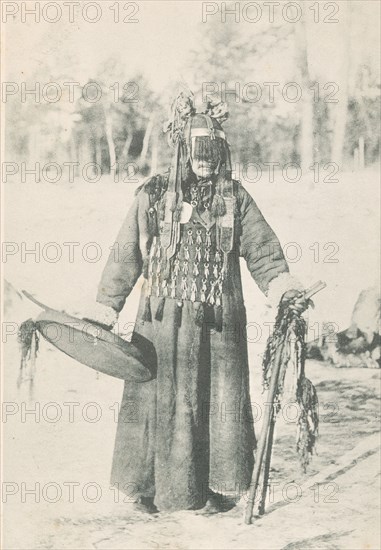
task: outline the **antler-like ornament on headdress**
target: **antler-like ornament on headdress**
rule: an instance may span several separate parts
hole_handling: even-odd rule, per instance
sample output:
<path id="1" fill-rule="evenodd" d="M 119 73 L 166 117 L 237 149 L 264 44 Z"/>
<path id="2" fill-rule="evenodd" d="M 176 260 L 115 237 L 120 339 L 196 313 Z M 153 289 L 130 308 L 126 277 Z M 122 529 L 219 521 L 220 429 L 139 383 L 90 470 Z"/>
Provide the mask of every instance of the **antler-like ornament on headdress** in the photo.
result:
<path id="1" fill-rule="evenodd" d="M 170 119 L 164 124 L 163 129 L 164 133 L 168 133 L 168 140 L 170 145 L 175 146 L 179 139 L 183 137 L 183 131 L 189 117 L 193 115 L 196 111 L 194 105 L 194 95 L 189 89 L 187 92 L 181 91 L 172 103 L 171 108 Z"/>
<path id="2" fill-rule="evenodd" d="M 189 118 L 196 114 L 196 110 L 194 102 L 194 93 L 187 88 L 179 92 L 177 96 L 171 105 L 170 118 L 163 126 L 164 133 L 168 133 L 168 140 L 170 145 L 175 146 L 179 138 L 183 138 L 183 132 L 186 124 Z M 215 119 L 220 125 L 228 119 L 229 115 L 227 103 L 223 101 L 219 95 L 215 92 L 206 95 L 207 99 L 206 110 L 201 113 Z"/>
<path id="3" fill-rule="evenodd" d="M 220 97 L 216 92 L 207 96 L 207 109 L 204 113 L 215 119 L 221 124 L 227 120 L 229 116 L 228 108 L 227 103 L 222 101 Z"/>

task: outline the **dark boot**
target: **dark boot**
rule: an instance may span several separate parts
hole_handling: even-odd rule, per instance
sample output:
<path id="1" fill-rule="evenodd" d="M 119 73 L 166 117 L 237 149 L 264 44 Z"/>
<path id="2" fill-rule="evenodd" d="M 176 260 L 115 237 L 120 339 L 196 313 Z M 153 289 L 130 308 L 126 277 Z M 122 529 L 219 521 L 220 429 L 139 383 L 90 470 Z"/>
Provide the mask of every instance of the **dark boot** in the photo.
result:
<path id="1" fill-rule="evenodd" d="M 154 498 L 152 497 L 148 497 L 140 496 L 134 503 L 134 509 L 141 512 L 151 514 L 159 513 L 157 512 L 159 511 L 154 504 Z"/>
<path id="2" fill-rule="evenodd" d="M 208 497 L 204 507 L 196 512 L 197 514 L 206 515 L 211 515 L 219 513 L 228 511 L 234 507 L 236 503 L 235 504 L 234 500 L 222 494 L 214 492 L 210 490 L 208 493 Z"/>

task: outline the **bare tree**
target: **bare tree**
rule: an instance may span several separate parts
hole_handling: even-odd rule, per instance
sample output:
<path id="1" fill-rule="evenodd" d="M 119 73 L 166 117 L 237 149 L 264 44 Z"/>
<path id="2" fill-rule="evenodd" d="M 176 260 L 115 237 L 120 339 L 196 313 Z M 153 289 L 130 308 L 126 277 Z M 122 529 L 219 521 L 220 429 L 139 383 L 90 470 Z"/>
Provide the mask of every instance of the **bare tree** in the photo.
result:
<path id="1" fill-rule="evenodd" d="M 305 19 L 301 17 L 295 28 L 295 55 L 297 67 L 300 74 L 302 87 L 301 118 L 299 140 L 299 147 L 301 166 L 303 173 L 306 173 L 313 163 L 313 149 L 314 121 L 313 116 L 314 112 L 313 107 L 313 99 L 310 88 L 312 84 L 310 74 L 308 63 L 308 53 L 307 32 Z"/>
<path id="2" fill-rule="evenodd" d="M 154 127 L 155 117 L 155 113 L 152 112 L 149 117 L 149 118 L 145 132 L 141 154 L 140 153 L 139 165 L 142 166 L 145 164 L 148 152 L 149 145 L 152 132 Z"/>
<path id="3" fill-rule="evenodd" d="M 350 20 L 350 8 L 347 0 L 343 0 L 340 4 L 340 17 L 346 20 L 345 30 L 342 33 L 343 46 L 341 50 L 341 57 L 338 71 L 338 79 L 340 90 L 340 97 L 338 102 L 333 104 L 332 108 L 333 122 L 333 136 L 331 150 L 331 160 L 341 167 L 343 160 L 343 155 L 348 108 L 348 90 L 349 68 L 350 28 L 349 30 Z"/>

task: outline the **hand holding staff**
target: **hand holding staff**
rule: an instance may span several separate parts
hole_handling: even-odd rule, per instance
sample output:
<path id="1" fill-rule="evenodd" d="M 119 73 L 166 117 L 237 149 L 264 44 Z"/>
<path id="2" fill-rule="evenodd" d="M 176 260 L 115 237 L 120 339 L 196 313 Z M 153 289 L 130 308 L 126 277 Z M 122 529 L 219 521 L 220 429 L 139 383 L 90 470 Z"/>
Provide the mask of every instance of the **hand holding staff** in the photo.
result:
<path id="1" fill-rule="evenodd" d="M 276 397 L 278 394 L 278 385 L 279 375 L 282 364 L 282 357 L 284 349 L 287 344 L 287 338 L 285 338 L 281 345 L 276 349 L 268 393 L 270 406 L 267 408 L 258 445 L 256 461 L 253 472 L 251 485 L 249 493 L 249 500 L 246 508 L 245 517 L 245 523 L 249 525 L 252 521 L 253 509 L 258 487 L 264 456 L 265 460 L 263 470 L 263 478 L 261 500 L 259 507 L 259 513 L 263 515 L 268 482 L 268 478 L 269 474 L 275 422 L 274 406 Z M 312 296 L 326 287 L 326 283 L 319 281 L 304 292 L 300 297 L 305 301 L 309 300 Z"/>

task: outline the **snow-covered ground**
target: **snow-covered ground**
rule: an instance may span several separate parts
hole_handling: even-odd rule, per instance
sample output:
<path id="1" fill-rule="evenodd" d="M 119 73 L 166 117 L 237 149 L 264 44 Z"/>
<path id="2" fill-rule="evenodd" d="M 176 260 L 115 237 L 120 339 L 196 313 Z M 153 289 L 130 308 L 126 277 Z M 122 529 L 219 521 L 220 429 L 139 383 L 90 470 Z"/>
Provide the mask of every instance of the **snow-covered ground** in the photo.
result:
<path id="1" fill-rule="evenodd" d="M 318 388 L 322 418 L 318 451 L 307 475 L 300 474 L 294 447 L 295 424 L 279 421 L 271 476 L 274 492 L 274 504 L 268 503 L 268 513 L 249 527 L 243 524 L 243 504 L 215 517 L 204 517 L 192 511 L 146 517 L 132 510 L 123 497 L 110 490 L 108 482 L 116 427 L 115 417 L 122 390 L 122 382 L 94 372 L 67 357 L 45 342 L 41 342 L 33 401 L 29 399 L 27 388 L 16 389 L 19 361 L 15 330 L 17 323 L 39 313 L 39 308 L 15 295 L 10 298 L 3 327 L 4 357 L 3 391 L 7 409 L 3 409 L 4 466 L 3 485 L 9 493 L 4 508 L 4 548 L 108 549 L 279 548 L 290 550 L 324 548 L 379 548 L 378 515 L 379 499 L 377 487 L 379 458 L 375 436 L 379 426 L 379 372 L 365 369 L 338 369 L 311 361 L 307 366 L 308 375 Z M 116 234 L 130 204 L 136 185 L 115 183 L 106 178 L 99 183 L 7 184 L 4 190 L 6 208 L 5 233 L 7 257 L 3 259 L 4 275 L 16 290 L 27 289 L 53 308 L 83 312 L 94 299 L 99 277 Z M 336 323 L 338 331 L 347 328 L 355 300 L 362 289 L 377 284 L 379 265 L 378 171 L 370 170 L 340 175 L 338 183 L 316 183 L 312 190 L 309 180 L 290 184 L 278 176 L 274 182 L 246 185 L 284 245 L 292 271 L 307 286 L 322 278 L 329 286 L 315 298 L 316 308 L 309 313 L 310 338 L 316 337 L 325 322 Z M 260 364 L 272 314 L 246 270 L 242 270 L 248 315 L 252 400 L 261 405 Z M 135 315 L 139 293 L 139 283 L 124 308 L 119 325 L 121 331 L 130 332 Z M 300 500 L 295 499 L 290 482 L 296 482 L 303 492 Z M 352 453 L 360 443 L 364 446 L 354 458 Z M 319 472 L 323 475 L 318 486 L 313 484 Z M 37 246 L 37 256 L 26 253 Z M 35 406 L 35 415 L 26 412 Z M 34 487 L 36 495 L 26 493 Z"/>

